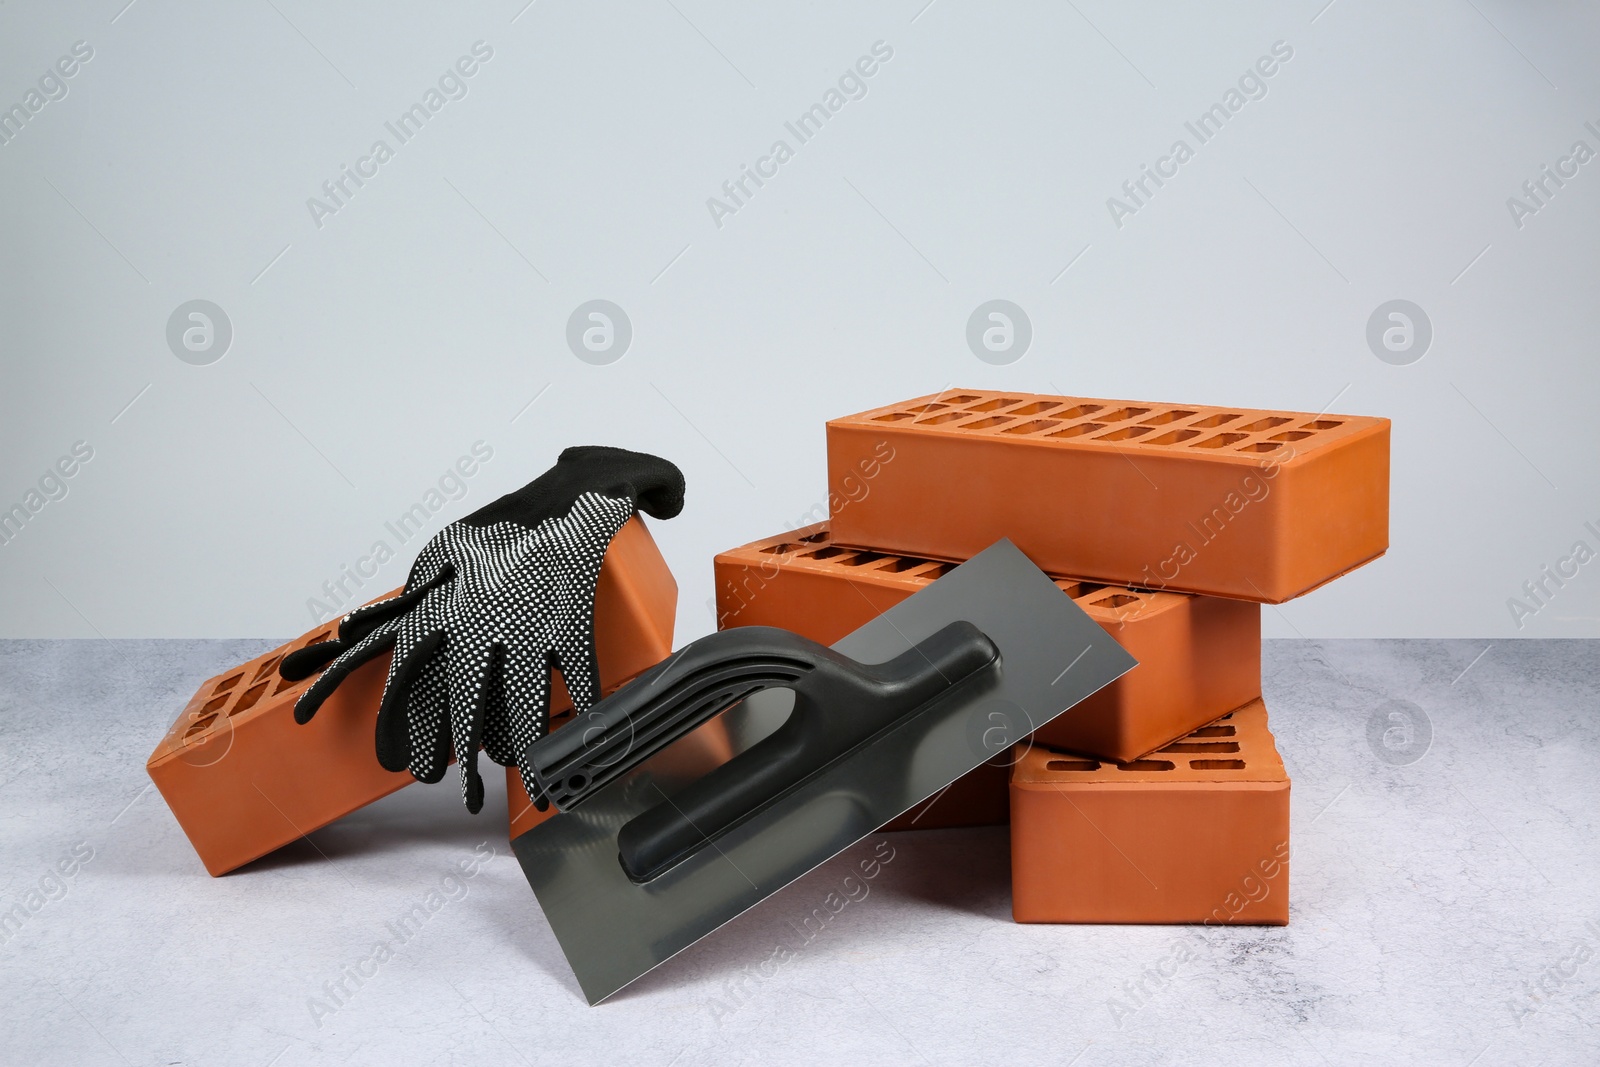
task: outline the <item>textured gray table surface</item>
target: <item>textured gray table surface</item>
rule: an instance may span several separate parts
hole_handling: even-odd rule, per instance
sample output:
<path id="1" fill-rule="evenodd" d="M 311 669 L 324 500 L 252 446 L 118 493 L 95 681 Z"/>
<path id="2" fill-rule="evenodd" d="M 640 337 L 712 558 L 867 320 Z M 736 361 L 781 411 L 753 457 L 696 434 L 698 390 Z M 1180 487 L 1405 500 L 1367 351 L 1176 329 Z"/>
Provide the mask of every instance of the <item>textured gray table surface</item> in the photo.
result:
<path id="1" fill-rule="evenodd" d="M 506 844 L 503 797 L 468 817 L 455 782 L 407 789 L 234 875 L 208 878 L 144 772 L 144 759 L 200 680 L 267 648 L 272 642 L 0 642 L 0 910 L 24 907 L 0 935 L 0 1062 L 34 1064 L 560 1063 L 565 1064 L 835 1063 L 1318 1064 L 1600 1064 L 1600 661 L 1591 642 L 1314 642 L 1268 642 L 1265 693 L 1293 784 L 1291 924 L 1285 928 L 1039 927 L 1010 922 L 1006 831 L 998 828 L 887 835 L 895 854 L 864 900 L 850 905 L 770 978 L 756 970 L 844 876 L 848 852 L 597 1009 L 586 1007 Z M 1368 740 L 1374 715 L 1384 724 L 1405 700 L 1431 721 L 1431 745 L 1421 754 Z M 388 927 L 435 890 L 444 903 L 402 943 Z M 358 983 L 345 976 L 384 940 L 393 955 Z M 494 855 L 465 883 L 445 878 L 477 850 Z"/>

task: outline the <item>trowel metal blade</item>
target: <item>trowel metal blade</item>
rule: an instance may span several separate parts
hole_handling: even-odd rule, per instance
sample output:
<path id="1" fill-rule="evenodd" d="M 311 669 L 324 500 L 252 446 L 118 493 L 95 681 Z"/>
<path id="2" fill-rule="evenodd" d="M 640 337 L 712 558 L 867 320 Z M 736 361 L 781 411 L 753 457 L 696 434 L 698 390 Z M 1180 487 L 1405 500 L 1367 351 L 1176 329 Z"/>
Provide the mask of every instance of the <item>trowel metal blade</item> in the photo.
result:
<path id="1" fill-rule="evenodd" d="M 1002 540 L 833 645 L 833 649 L 866 664 L 888 661 L 955 620 L 976 624 L 1001 650 L 1001 669 L 987 685 L 957 686 L 650 882 L 635 885 L 619 863 L 617 833 L 623 825 L 734 753 L 744 750 L 781 724 L 793 699 L 785 690 L 762 691 L 645 761 L 576 807 L 535 826 L 511 844 L 589 1003 L 599 1002 L 982 764 L 1137 665 L 1135 660 L 1009 541 Z"/>

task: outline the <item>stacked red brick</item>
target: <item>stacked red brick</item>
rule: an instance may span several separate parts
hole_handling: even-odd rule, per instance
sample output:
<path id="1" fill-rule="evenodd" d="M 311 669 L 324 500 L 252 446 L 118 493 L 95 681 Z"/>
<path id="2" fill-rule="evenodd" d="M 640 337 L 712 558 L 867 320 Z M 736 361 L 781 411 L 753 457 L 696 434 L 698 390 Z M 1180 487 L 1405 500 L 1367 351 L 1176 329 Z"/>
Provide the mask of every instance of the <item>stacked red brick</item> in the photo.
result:
<path id="1" fill-rule="evenodd" d="M 986 766 L 896 826 L 962 825 L 1006 818 L 1008 777 L 1015 915 L 1020 922 L 1287 922 L 1288 783 L 1260 702 L 1259 604 L 1290 600 L 1379 555 L 1387 548 L 1389 422 L 1375 418 L 966 391 L 926 397 L 832 421 L 827 426 L 831 522 L 722 553 L 716 562 L 719 626 L 777 624 L 829 643 L 1002 537 L 1009 537 L 1139 661 L 1140 666 L 1021 745 L 1003 766 Z"/>

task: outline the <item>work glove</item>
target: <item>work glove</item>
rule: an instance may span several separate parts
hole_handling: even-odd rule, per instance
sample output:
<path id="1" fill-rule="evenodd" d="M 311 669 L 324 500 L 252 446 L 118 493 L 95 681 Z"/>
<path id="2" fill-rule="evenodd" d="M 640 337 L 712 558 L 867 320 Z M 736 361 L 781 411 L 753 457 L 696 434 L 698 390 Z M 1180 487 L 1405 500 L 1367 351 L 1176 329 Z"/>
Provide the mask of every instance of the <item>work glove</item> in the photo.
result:
<path id="1" fill-rule="evenodd" d="M 482 809 L 483 785 L 476 764 L 480 744 L 492 761 L 508 767 L 549 728 L 551 667 L 559 668 L 577 713 L 585 712 L 601 695 L 594 633 L 595 589 L 602 562 L 613 535 L 639 511 L 667 520 L 681 512 L 685 480 L 676 466 L 658 457 L 611 447 L 583 446 L 565 449 L 555 466 L 531 483 L 446 526 L 423 547 L 400 594 L 357 609 L 342 617 L 336 638 L 289 653 L 280 664 L 281 677 L 299 681 L 327 667 L 295 705 L 295 721 L 306 724 L 336 687 L 358 666 L 390 649 L 394 651 L 377 718 L 376 753 L 381 766 L 393 771 L 408 769 L 418 780 L 431 783 L 441 780 L 453 749 L 460 768 L 465 804 L 473 814 Z M 521 779 L 541 811 L 547 806 L 528 767 Z"/>

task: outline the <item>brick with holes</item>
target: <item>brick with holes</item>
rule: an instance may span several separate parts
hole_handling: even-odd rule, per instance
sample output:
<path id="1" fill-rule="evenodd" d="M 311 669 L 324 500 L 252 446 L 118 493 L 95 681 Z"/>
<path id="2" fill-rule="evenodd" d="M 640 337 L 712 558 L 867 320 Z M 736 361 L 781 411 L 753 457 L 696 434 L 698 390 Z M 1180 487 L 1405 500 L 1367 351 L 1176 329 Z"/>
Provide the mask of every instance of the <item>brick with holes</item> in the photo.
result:
<path id="1" fill-rule="evenodd" d="M 1140 664 L 1080 705 L 1044 726 L 1036 735 L 1043 743 L 1111 760 L 1130 761 L 1260 695 L 1260 606 L 1250 602 L 1059 579 L 1056 583 Z M 947 572 L 953 564 L 915 557 L 846 549 L 833 542 L 826 522 L 723 552 L 714 561 L 719 628 L 746 625 L 778 625 L 829 645 Z"/>
<path id="2" fill-rule="evenodd" d="M 284 653 L 330 636 L 337 625 L 332 623 L 204 683 L 147 761 L 147 770 L 211 875 L 222 875 L 415 781 L 408 772 L 388 772 L 377 763 L 374 744 L 377 711 L 390 656 L 379 656 L 350 674 L 307 725 L 293 721 L 293 704 L 312 680 L 290 683 L 275 672 Z M 676 607 L 676 584 L 646 526 L 635 516 L 613 538 L 599 575 L 595 599 L 596 643 L 602 683 L 610 689 L 670 654 Z M 564 687 L 552 692 L 552 711 L 559 714 L 566 699 Z"/>
<path id="3" fill-rule="evenodd" d="M 1037 745 L 1018 747 L 1010 785 L 1013 910 L 1017 922 L 1254 925 L 1283 925 L 1289 921 L 1289 828 L 1290 780 L 1275 747 L 1264 704 L 1259 699 L 1139 760 L 1118 766 Z"/>
<path id="4" fill-rule="evenodd" d="M 828 422 L 827 439 L 832 531 L 838 544 L 944 560 L 964 560 L 1006 536 L 1047 573 L 1104 582 L 1271 603 L 1292 599 L 1384 553 L 1388 544 L 1390 422 L 1382 418 L 990 392 L 972 390 L 931 395 Z"/>

